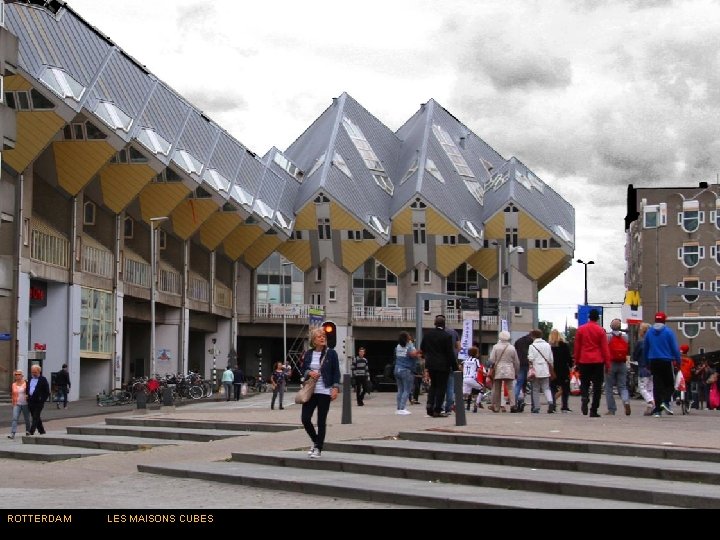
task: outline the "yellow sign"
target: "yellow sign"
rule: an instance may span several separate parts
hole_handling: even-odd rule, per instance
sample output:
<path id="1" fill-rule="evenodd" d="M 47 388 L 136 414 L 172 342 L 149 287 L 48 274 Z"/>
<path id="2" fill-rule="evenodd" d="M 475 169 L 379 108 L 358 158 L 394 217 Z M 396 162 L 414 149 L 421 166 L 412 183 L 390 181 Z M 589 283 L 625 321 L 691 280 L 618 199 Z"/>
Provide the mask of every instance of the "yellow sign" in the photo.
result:
<path id="1" fill-rule="evenodd" d="M 627 324 L 640 324 L 643 320 L 641 301 L 639 291 L 630 291 L 626 291 L 624 304 L 621 309 L 621 315 Z"/>
<path id="2" fill-rule="evenodd" d="M 631 291 L 626 291 L 624 304 L 631 306 L 632 309 L 637 309 L 637 307 L 641 305 L 641 300 L 639 291 Z"/>

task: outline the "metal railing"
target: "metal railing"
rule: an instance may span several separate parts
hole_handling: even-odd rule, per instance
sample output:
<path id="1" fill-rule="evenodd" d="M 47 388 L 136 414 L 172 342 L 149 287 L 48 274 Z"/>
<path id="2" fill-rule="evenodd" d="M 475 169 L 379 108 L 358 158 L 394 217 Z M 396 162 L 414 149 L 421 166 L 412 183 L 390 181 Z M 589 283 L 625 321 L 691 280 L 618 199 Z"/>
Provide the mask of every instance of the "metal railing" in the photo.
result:
<path id="1" fill-rule="evenodd" d="M 180 273 L 162 268 L 158 272 L 158 291 L 169 294 L 177 295 L 181 295 L 182 291 L 181 281 L 181 277 Z"/>
<path id="2" fill-rule="evenodd" d="M 88 273 L 103 277 L 112 278 L 114 266 L 114 260 L 112 252 L 85 245 L 82 248 L 82 271 Z"/>
<path id="3" fill-rule="evenodd" d="M 227 308 L 232 308 L 232 299 L 231 290 L 223 285 L 219 283 L 215 283 L 215 293 L 214 300 L 216 305 L 220 307 Z"/>
<path id="4" fill-rule="evenodd" d="M 63 237 L 35 229 L 32 230 L 31 251 L 31 259 L 40 262 L 50 265 L 63 268 L 69 268 L 69 241 Z"/>
<path id="5" fill-rule="evenodd" d="M 150 265 L 144 262 L 129 258 L 125 258 L 123 274 L 123 279 L 125 283 L 139 286 L 149 288 L 151 284 L 151 276 L 150 278 L 151 269 Z"/>
<path id="6" fill-rule="evenodd" d="M 203 279 L 195 277 L 190 277 L 188 287 L 188 297 L 194 300 L 205 302 L 209 302 L 209 282 Z"/>
<path id="7" fill-rule="evenodd" d="M 256 305 L 255 310 L 255 315 L 257 318 L 276 319 L 282 319 L 283 317 L 297 319 L 308 319 L 310 314 L 311 309 L 317 310 L 325 308 L 324 306 L 307 304 L 281 304 L 261 303 Z"/>

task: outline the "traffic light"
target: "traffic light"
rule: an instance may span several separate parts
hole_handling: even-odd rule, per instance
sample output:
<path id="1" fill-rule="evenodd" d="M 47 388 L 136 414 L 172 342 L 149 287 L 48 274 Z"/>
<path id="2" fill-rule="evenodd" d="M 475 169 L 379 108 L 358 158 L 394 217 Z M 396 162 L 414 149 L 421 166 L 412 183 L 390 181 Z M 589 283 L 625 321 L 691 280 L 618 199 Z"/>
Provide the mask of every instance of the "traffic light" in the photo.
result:
<path id="1" fill-rule="evenodd" d="M 334 349 L 337 343 L 337 331 L 335 323 L 331 321 L 326 321 L 322 323 L 322 328 L 326 335 L 326 342 L 328 347 Z"/>

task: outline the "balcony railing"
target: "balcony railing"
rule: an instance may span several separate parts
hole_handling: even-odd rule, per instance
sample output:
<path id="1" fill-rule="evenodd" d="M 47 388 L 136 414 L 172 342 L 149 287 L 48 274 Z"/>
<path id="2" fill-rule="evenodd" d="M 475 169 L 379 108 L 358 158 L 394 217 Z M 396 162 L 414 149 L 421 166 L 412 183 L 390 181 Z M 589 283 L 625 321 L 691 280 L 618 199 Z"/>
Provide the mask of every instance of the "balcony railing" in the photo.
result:
<path id="1" fill-rule="evenodd" d="M 194 300 L 205 302 L 209 302 L 209 282 L 203 279 L 195 277 L 191 277 L 189 280 L 188 293 L 188 297 Z"/>
<path id="2" fill-rule="evenodd" d="M 219 283 L 215 283 L 215 296 L 214 300 L 216 305 L 228 309 L 232 307 L 232 297 L 231 290 L 223 285 Z"/>
<path id="3" fill-rule="evenodd" d="M 123 277 L 125 283 L 139 286 L 149 288 L 151 284 L 151 276 L 150 278 L 151 269 L 150 265 L 144 262 L 129 258 L 125 258 Z"/>
<path id="4" fill-rule="evenodd" d="M 181 280 L 181 274 L 175 271 L 161 268 L 158 274 L 158 291 L 163 293 L 181 296 L 182 291 Z"/>
<path id="5" fill-rule="evenodd" d="M 256 318 L 275 319 L 281 319 L 284 317 L 288 318 L 309 320 L 310 310 L 322 310 L 325 306 L 305 304 L 274 304 L 262 303 L 256 305 L 255 314 Z"/>
<path id="6" fill-rule="evenodd" d="M 65 269 L 69 268 L 69 244 L 68 240 L 60 236 L 48 232 L 32 229 L 31 252 L 31 259 L 40 262 Z"/>
<path id="7" fill-rule="evenodd" d="M 85 245 L 82 248 L 82 271 L 91 274 L 108 278 L 113 278 L 114 260 L 112 252 Z"/>

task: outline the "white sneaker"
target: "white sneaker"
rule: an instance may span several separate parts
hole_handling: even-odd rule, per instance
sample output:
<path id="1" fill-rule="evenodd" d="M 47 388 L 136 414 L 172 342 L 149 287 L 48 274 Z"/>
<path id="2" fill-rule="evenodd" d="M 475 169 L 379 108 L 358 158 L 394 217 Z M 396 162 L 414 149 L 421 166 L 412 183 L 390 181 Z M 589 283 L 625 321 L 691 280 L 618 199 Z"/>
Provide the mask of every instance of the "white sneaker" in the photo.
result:
<path id="1" fill-rule="evenodd" d="M 309 456 L 311 458 L 320 458 L 321 456 L 321 451 L 317 448 L 315 446 Z"/>
<path id="2" fill-rule="evenodd" d="M 316 449 L 315 445 L 311 446 L 307 453 L 309 456 L 313 454 L 313 453 Z"/>
<path id="3" fill-rule="evenodd" d="M 398 415 L 410 415 L 411 413 L 409 410 L 405 409 L 400 409 L 402 410 L 397 410 L 396 413 Z"/>

